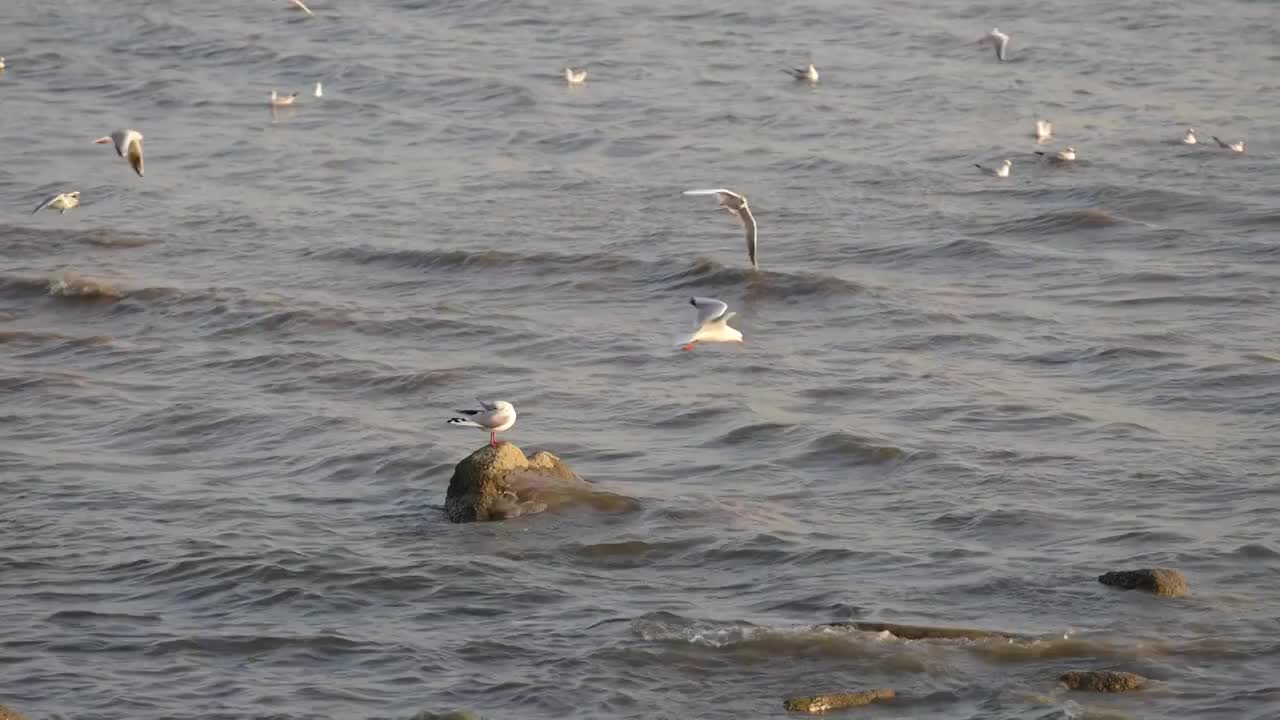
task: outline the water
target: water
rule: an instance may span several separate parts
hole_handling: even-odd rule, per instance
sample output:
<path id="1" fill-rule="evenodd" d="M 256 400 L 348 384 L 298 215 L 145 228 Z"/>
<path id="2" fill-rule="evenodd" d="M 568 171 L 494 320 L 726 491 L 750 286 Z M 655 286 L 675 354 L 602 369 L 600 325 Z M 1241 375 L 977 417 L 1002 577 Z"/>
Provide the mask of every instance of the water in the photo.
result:
<path id="1" fill-rule="evenodd" d="M 1069 718 L 1112 711 L 1123 717 L 1270 718 L 1280 717 L 1277 511 L 1280 413 L 1275 101 L 1279 38 L 1272 2 L 922 3 L 545 3 L 316 0 L 311 20 L 277 2 L 174 3 L 9 0 L 0 14 L 3 97 L 0 244 L 0 459 L 6 499 L 0 509 L 0 700 L 38 718 L 402 718 L 461 709 L 496 718 L 782 718 L 784 696 L 891 686 L 901 699 L 858 716 L 891 718 Z M 584 476 L 641 504 L 634 512 L 566 511 L 497 524 L 449 525 L 439 512 L 452 465 L 487 439 L 443 421 L 477 396 L 513 400 L 521 415 L 508 440 L 559 454 Z M 721 297 L 738 313 L 746 345 L 674 350 L 694 294 Z M 848 619 L 980 627 L 1030 636 L 1014 641 L 904 641 L 821 627 Z M 1173 602 L 1099 586 L 1098 573 L 1152 564 L 1181 568 L 1195 595 Z M 746 193 L 760 222 L 761 273 L 750 272 L 734 218 L 679 190 L 711 185 Z M 1138 694 L 1102 698 L 1054 690 L 1059 673 L 1092 667 L 1139 671 L 1157 684 Z M 1075 168 L 1038 166 L 1030 133 L 1040 115 L 1081 152 Z M 146 134 L 146 178 L 92 139 L 124 125 Z M 1249 143 L 1246 155 L 1177 144 L 1186 127 Z M 50 191 L 80 189 L 84 206 L 66 215 L 27 213 Z M 993 24 L 1013 36 L 1008 64 L 974 43 Z M 813 58 L 823 78 L 813 89 L 778 72 Z M 295 111 L 268 112 L 270 89 L 304 92 Z M 1013 177 L 997 181 L 972 166 L 1014 157 Z M 590 68 L 586 86 L 569 89 L 558 74 L 567 63 Z"/>

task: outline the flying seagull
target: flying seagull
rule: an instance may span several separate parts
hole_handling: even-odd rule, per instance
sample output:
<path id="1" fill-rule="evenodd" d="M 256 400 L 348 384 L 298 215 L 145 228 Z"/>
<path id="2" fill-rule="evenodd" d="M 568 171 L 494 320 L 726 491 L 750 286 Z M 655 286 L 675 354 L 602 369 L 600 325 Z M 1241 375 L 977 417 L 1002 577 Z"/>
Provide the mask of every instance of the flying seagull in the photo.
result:
<path id="1" fill-rule="evenodd" d="M 987 173 L 999 177 L 1009 177 L 1011 170 L 1012 161 L 1009 159 L 1004 159 L 1001 165 L 995 168 L 988 168 L 976 163 L 975 166 Z"/>
<path id="2" fill-rule="evenodd" d="M 692 297 L 689 302 L 696 310 L 695 331 L 679 345 L 685 350 L 692 350 L 698 342 L 717 343 L 735 342 L 743 343 L 743 334 L 738 330 L 729 326 L 727 322 L 737 314 L 727 311 L 728 305 L 719 299 L 703 297 Z"/>
<path id="3" fill-rule="evenodd" d="M 117 129 L 108 136 L 98 138 L 94 142 L 98 144 L 112 143 L 120 157 L 125 157 L 138 176 L 143 176 L 143 136 L 140 132 L 130 129 Z"/>
<path id="4" fill-rule="evenodd" d="M 514 425 L 517 417 L 516 410 L 510 402 L 500 400 L 491 402 L 478 401 L 482 409 L 478 410 L 456 410 L 469 418 L 456 417 L 448 419 L 447 424 L 460 426 L 481 428 L 490 431 L 490 446 L 497 447 L 496 433 L 508 430 Z"/>
<path id="5" fill-rule="evenodd" d="M 803 69 L 783 68 L 782 71 L 790 75 L 797 81 L 807 81 L 810 83 L 817 83 L 819 79 L 819 73 L 814 64 L 810 63 L 807 67 Z"/>
<path id="6" fill-rule="evenodd" d="M 1245 142 L 1242 140 L 1228 143 L 1221 140 L 1215 136 L 1211 136 L 1213 140 L 1217 143 L 1220 148 L 1228 149 L 1234 152 L 1241 153 L 1245 152 Z"/>
<path id="7" fill-rule="evenodd" d="M 1034 134 L 1037 141 L 1043 142 L 1049 139 L 1052 135 L 1052 123 L 1046 120 L 1040 119 L 1035 120 L 1035 132 Z"/>
<path id="8" fill-rule="evenodd" d="M 323 97 L 323 90 L 321 82 L 317 82 L 314 89 L 314 96 L 318 98 Z"/>
<path id="9" fill-rule="evenodd" d="M 32 212 L 33 215 L 46 208 L 59 210 L 61 215 L 67 211 L 78 206 L 80 193 L 79 191 L 64 193 L 58 193 L 47 199 Z"/>
<path id="10" fill-rule="evenodd" d="M 290 0 L 290 6 L 303 11 L 307 16 L 314 17 L 314 13 L 306 6 L 302 0 Z"/>
<path id="11" fill-rule="evenodd" d="M 990 32 L 978 40 L 979 46 L 990 44 L 995 50 L 998 60 L 1002 61 L 1006 61 L 1006 50 L 1009 40 L 1009 36 L 994 27 Z"/>
<path id="12" fill-rule="evenodd" d="M 719 199 L 719 206 L 738 217 L 744 228 L 748 255 L 754 269 L 758 269 L 757 240 L 757 226 L 745 197 L 728 189 L 695 189 L 682 192 L 686 195 L 717 195 Z"/>

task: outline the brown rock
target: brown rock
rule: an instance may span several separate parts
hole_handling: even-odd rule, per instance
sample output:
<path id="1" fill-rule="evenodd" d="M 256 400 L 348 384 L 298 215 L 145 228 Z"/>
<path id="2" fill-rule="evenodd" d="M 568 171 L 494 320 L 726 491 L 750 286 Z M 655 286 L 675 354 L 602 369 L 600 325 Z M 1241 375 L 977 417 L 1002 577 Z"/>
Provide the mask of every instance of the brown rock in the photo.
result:
<path id="1" fill-rule="evenodd" d="M 876 701 L 893 699 L 896 695 L 895 691 L 891 689 L 872 689 L 849 693 L 826 694 L 807 697 L 799 697 L 786 700 L 784 706 L 788 711 L 811 713 L 821 713 L 866 705 Z"/>
<path id="2" fill-rule="evenodd" d="M 450 480 L 445 505 L 446 516 L 453 522 L 489 521 L 506 519 L 539 512 L 573 502 L 581 502 L 602 510 L 610 511 L 635 509 L 639 504 L 633 499 L 600 490 L 581 478 L 556 456 L 543 450 L 527 458 L 519 447 L 504 441 L 496 447 L 486 445 L 458 463 Z"/>
<path id="3" fill-rule="evenodd" d="M 1152 568 L 1123 571 L 1110 571 L 1098 577 L 1098 581 L 1103 584 L 1128 589 L 1137 589 L 1151 592 L 1159 596 L 1174 597 L 1184 597 L 1190 594 L 1185 578 L 1179 571 L 1166 568 Z"/>
<path id="4" fill-rule="evenodd" d="M 1147 683 L 1147 679 L 1134 673 L 1115 671 L 1071 671 L 1060 676 L 1059 681 L 1071 690 L 1076 690 L 1096 692 L 1121 692 L 1139 689 Z"/>
<path id="5" fill-rule="evenodd" d="M 0 720 L 26 720 L 25 716 L 18 712 L 4 705 L 0 705 Z"/>

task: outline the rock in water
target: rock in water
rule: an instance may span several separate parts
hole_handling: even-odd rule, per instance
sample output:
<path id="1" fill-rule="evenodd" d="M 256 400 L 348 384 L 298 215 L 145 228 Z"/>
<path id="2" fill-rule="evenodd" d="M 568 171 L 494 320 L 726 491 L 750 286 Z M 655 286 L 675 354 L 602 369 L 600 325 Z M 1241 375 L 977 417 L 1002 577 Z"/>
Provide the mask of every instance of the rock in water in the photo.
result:
<path id="1" fill-rule="evenodd" d="M 1059 681 L 1069 689 L 1096 692 L 1121 692 L 1139 689 L 1146 684 L 1147 679 L 1134 673 L 1117 671 L 1072 671 L 1060 676 Z"/>
<path id="2" fill-rule="evenodd" d="M 450 480 L 445 506 L 446 515 L 451 522 L 464 522 L 500 520 L 539 512 L 573 502 L 582 502 L 602 510 L 631 510 L 639 505 L 633 499 L 600 490 L 581 478 L 556 456 L 543 450 L 527 458 L 519 447 L 504 441 L 496 447 L 486 445 L 458 463 Z"/>
<path id="3" fill-rule="evenodd" d="M 783 705 L 788 711 L 811 713 L 822 713 L 870 704 L 876 701 L 893 699 L 897 695 L 893 689 L 873 689 L 849 693 L 837 693 L 787 699 Z"/>
<path id="4" fill-rule="evenodd" d="M 26 720 L 25 716 L 6 706 L 0 704 L 0 720 Z"/>
<path id="5" fill-rule="evenodd" d="M 1160 596 L 1173 597 L 1184 597 L 1189 595 L 1189 589 L 1184 576 L 1179 571 L 1166 568 L 1154 568 L 1123 571 L 1110 571 L 1098 577 L 1098 581 L 1103 584 L 1128 589 L 1138 589 L 1148 591 Z"/>

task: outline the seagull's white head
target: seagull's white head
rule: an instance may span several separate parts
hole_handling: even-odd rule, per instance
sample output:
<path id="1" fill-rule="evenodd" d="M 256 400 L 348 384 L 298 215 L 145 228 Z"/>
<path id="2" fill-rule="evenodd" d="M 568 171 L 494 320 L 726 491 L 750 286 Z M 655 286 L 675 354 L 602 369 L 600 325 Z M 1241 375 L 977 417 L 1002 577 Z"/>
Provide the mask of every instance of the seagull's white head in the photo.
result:
<path id="1" fill-rule="evenodd" d="M 81 191 L 73 191 L 69 193 L 68 192 L 68 196 L 75 198 L 78 198 L 81 193 L 79 192 Z"/>
<path id="2" fill-rule="evenodd" d="M 508 401 L 499 400 L 492 403 L 493 407 L 500 412 L 513 412 L 515 407 Z"/>

